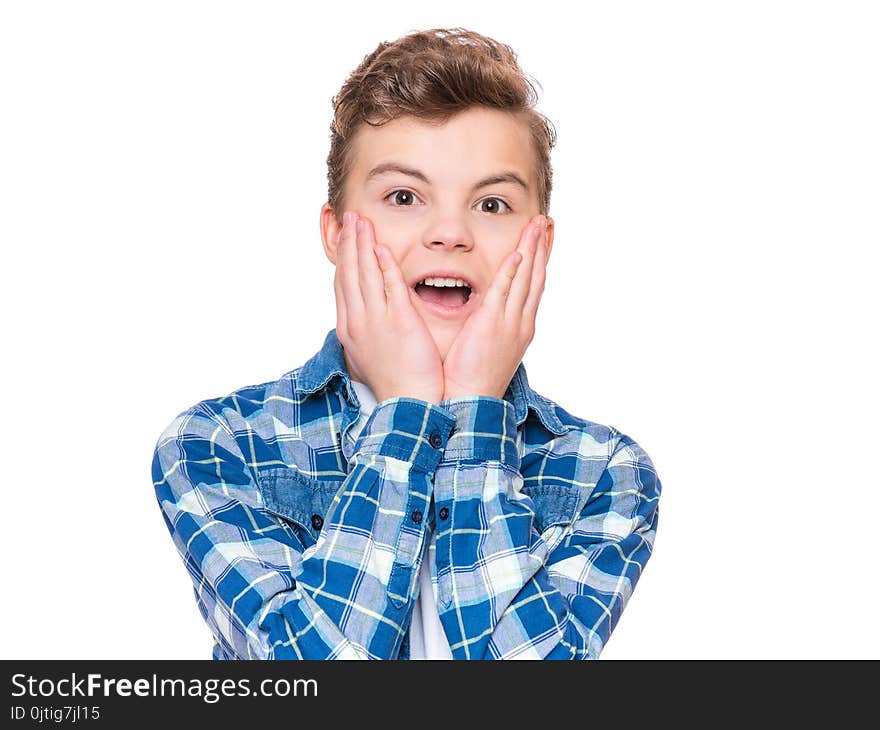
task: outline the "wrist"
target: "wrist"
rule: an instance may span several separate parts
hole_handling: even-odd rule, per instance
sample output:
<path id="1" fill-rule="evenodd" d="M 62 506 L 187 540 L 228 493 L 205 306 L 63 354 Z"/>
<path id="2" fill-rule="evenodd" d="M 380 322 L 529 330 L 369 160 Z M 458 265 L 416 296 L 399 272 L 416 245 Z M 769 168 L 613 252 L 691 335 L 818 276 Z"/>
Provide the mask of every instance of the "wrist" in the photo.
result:
<path id="1" fill-rule="evenodd" d="M 487 388 L 474 388 L 470 389 L 451 389 L 445 391 L 441 400 L 449 400 L 466 397 L 478 397 L 485 396 L 503 399 L 506 389 L 500 393 Z"/>
<path id="2" fill-rule="evenodd" d="M 438 405 L 442 399 L 437 393 L 432 393 L 420 392 L 413 390 L 399 390 L 387 393 L 375 393 L 377 403 L 393 398 L 408 398 L 425 401 L 434 405 Z"/>

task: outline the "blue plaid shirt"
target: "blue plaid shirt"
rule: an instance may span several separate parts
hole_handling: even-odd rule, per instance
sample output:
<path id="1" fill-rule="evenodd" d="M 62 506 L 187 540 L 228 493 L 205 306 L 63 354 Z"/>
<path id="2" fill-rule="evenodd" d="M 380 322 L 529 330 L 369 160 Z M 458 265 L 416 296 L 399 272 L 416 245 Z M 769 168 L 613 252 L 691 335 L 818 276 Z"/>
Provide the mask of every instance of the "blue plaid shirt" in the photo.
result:
<path id="1" fill-rule="evenodd" d="M 409 659 L 408 634 L 421 563 L 434 536 L 432 575 L 441 622 L 455 659 L 589 659 L 599 657 L 650 556 L 656 529 L 661 486 L 650 458 L 635 441 L 613 428 L 577 418 L 531 389 L 521 362 L 503 398 L 484 396 L 459 397 L 436 403 L 398 396 L 378 403 L 355 441 L 348 432 L 359 416 L 359 404 L 346 369 L 340 343 L 333 328 L 315 357 L 277 380 L 244 387 L 222 397 L 204 400 L 180 413 L 158 438 L 152 462 L 153 485 L 165 522 L 192 580 L 196 602 L 214 637 L 213 659 Z"/>

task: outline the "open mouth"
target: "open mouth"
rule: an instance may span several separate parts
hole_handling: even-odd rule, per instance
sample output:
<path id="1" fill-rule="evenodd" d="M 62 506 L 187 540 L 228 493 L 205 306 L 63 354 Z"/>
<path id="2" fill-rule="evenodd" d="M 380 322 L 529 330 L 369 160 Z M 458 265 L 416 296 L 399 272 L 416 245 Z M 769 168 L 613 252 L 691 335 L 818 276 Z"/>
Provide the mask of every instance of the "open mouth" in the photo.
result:
<path id="1" fill-rule="evenodd" d="M 414 288 L 415 293 L 424 301 L 446 307 L 462 307 L 468 302 L 472 294 L 472 288 L 467 285 L 447 285 L 431 279 L 417 283 Z"/>

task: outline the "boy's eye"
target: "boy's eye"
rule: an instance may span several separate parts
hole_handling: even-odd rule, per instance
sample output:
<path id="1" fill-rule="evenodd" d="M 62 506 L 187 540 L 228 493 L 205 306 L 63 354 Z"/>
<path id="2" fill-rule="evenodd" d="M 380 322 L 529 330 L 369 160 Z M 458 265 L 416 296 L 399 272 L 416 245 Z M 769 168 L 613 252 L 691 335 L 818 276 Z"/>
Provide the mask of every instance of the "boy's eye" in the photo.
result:
<path id="1" fill-rule="evenodd" d="M 386 198 L 391 198 L 397 201 L 397 204 L 404 206 L 412 205 L 412 201 L 415 196 L 411 191 L 405 190 L 396 190 L 389 194 Z M 410 201 L 408 202 L 402 202 L 404 201 Z"/>
<path id="2" fill-rule="evenodd" d="M 489 209 L 483 208 L 483 212 L 498 213 L 498 204 L 501 204 L 505 209 L 509 210 L 509 207 L 506 202 L 497 198 L 490 197 L 482 200 L 478 205 L 489 202 L 493 202 L 493 209 Z"/>
<path id="3" fill-rule="evenodd" d="M 416 198 L 415 194 L 408 190 L 402 189 L 393 191 L 386 196 L 386 199 L 392 199 L 394 207 L 404 207 L 411 206 Z M 477 206 L 483 206 L 483 204 L 491 202 L 492 206 L 489 208 L 482 207 L 482 212 L 493 213 L 499 213 L 499 204 L 509 211 L 509 207 L 507 203 L 499 198 L 491 197 L 482 199 Z"/>

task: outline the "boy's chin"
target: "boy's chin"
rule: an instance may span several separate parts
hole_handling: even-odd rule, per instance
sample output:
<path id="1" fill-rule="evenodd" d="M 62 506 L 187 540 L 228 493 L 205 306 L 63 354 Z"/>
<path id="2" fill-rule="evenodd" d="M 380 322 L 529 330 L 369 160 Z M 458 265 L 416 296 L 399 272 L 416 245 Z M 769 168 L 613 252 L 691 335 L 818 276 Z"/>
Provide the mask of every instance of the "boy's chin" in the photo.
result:
<path id="1" fill-rule="evenodd" d="M 431 325 L 429 329 L 440 354 L 441 360 L 445 361 L 448 352 L 461 329 L 461 325 L 457 324 L 452 327 L 443 327 Z"/>

